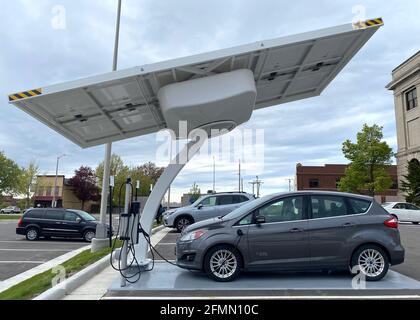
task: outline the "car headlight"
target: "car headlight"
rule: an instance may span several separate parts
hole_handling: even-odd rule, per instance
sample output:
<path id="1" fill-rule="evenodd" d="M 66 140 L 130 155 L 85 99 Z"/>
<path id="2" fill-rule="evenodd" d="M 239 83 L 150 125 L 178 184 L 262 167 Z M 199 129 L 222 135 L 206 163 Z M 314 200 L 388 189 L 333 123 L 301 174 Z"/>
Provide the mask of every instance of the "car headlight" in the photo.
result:
<path id="1" fill-rule="evenodd" d="M 175 213 L 176 209 L 172 209 L 174 210 L 169 210 L 164 212 L 163 214 L 164 216 L 168 216 L 174 213 Z"/>
<path id="2" fill-rule="evenodd" d="M 208 230 L 202 229 L 198 230 L 196 230 L 188 233 L 182 236 L 180 240 L 181 241 L 187 242 L 188 241 L 193 241 L 198 239 L 202 237 L 207 231 Z"/>

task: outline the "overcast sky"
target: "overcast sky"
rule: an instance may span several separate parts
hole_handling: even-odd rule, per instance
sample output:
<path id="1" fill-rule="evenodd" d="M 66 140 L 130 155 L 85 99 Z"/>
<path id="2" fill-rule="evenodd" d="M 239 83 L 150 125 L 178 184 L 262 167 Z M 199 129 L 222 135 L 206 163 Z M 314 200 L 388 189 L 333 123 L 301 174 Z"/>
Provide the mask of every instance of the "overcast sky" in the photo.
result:
<path id="1" fill-rule="evenodd" d="M 294 178 L 296 162 L 306 165 L 322 165 L 326 163 L 346 163 L 341 151 L 341 143 L 348 138 L 353 139 L 364 123 L 376 123 L 384 127 L 385 138 L 396 152 L 396 131 L 392 93 L 385 89 L 385 85 L 391 81 L 391 70 L 420 49 L 420 1 L 345 1 L 215 0 L 209 1 L 185 0 L 123 0 L 119 69 L 126 68 L 272 38 L 304 32 L 351 22 L 355 16 L 354 5 L 362 5 L 367 18 L 383 17 L 385 23 L 324 92 L 321 96 L 257 111 L 243 128 L 256 130 L 264 128 L 264 166 L 255 170 L 245 165 L 244 190 L 250 190 L 249 183 L 258 171 L 264 183 L 262 190 L 263 194 L 286 190 L 288 186 L 287 178 Z M 81 78 L 111 71 L 116 7 L 117 0 L 8 1 L 1 0 L 0 29 L 0 150 L 24 167 L 32 159 L 36 160 L 42 173 L 54 173 L 56 156 L 65 152 L 68 156 L 61 160 L 60 172 L 70 177 L 75 169 L 84 164 L 95 168 L 104 156 L 104 146 L 87 149 L 80 148 L 23 112 L 8 104 L 7 95 L 13 92 Z M 127 164 L 134 165 L 156 160 L 156 150 L 160 144 L 154 134 L 114 143 L 113 151 L 121 156 Z M 189 163 L 175 181 L 172 191 L 175 199 L 188 190 L 194 181 L 205 191 L 212 188 L 212 158 L 203 159 L 197 158 Z M 233 167 L 218 161 L 216 191 L 237 190 L 237 173 Z"/>

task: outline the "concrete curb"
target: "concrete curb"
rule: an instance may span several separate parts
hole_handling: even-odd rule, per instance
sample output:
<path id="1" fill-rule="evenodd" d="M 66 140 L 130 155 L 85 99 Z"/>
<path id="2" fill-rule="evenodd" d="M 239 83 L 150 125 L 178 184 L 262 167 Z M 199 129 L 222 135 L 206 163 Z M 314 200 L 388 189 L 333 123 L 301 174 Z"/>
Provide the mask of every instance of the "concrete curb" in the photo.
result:
<path id="1" fill-rule="evenodd" d="M 80 271 L 66 280 L 60 284 L 46 291 L 34 299 L 32 300 L 60 300 L 75 290 L 95 275 L 99 273 L 105 269 L 109 264 L 110 254 L 109 254 L 93 264 Z M 165 228 L 165 226 L 160 226 L 152 229 L 152 235 L 159 231 Z"/>

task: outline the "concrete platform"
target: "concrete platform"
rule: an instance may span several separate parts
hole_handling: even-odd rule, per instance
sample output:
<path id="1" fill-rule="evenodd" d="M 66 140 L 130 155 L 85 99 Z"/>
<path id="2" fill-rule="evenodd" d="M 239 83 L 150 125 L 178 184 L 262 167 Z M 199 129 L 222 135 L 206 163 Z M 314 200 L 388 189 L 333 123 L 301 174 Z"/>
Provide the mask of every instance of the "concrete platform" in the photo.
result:
<path id="1" fill-rule="evenodd" d="M 153 271 L 142 274 L 140 281 L 134 284 L 128 284 L 125 288 L 120 287 L 118 277 L 112 284 L 104 298 L 108 299 L 131 298 L 135 299 L 166 298 L 187 298 L 191 299 L 204 298 L 244 298 L 248 297 L 259 298 L 316 297 L 372 297 L 397 298 L 399 297 L 420 299 L 420 282 L 391 270 L 385 278 L 377 282 L 366 282 L 366 289 L 352 289 L 352 276 L 347 273 L 251 273 L 242 274 L 237 280 L 227 283 L 221 283 L 210 280 L 205 274 L 181 269 L 163 262 L 157 262 Z"/>

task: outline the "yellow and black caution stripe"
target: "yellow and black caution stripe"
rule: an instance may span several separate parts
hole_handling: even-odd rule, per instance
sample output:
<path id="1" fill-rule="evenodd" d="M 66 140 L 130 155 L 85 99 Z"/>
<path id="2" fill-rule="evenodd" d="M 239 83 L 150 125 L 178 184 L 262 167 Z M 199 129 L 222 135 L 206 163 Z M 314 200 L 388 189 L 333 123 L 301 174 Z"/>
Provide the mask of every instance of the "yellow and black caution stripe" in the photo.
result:
<path id="1" fill-rule="evenodd" d="M 41 95 L 42 93 L 42 89 L 40 88 L 38 89 L 30 90 L 9 95 L 9 100 L 10 102 L 27 98 L 29 98 Z"/>
<path id="2" fill-rule="evenodd" d="M 353 27 L 356 29 L 362 29 L 370 27 L 375 26 L 383 25 L 384 23 L 382 18 L 374 18 L 376 19 L 371 19 L 363 21 L 359 21 L 359 22 L 353 24 Z"/>

